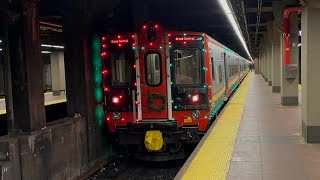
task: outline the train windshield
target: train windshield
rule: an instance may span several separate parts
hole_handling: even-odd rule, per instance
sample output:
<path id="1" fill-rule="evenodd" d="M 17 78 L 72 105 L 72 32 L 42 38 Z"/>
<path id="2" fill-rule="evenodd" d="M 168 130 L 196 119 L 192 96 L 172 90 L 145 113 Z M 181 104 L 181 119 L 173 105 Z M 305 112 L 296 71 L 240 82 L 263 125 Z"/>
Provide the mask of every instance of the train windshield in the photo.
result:
<path id="1" fill-rule="evenodd" d="M 111 79 L 112 85 L 119 86 L 125 85 L 127 84 L 131 84 L 132 82 L 133 69 L 134 55 L 133 53 L 119 52 L 117 53 L 111 53 L 109 58 L 110 62 L 111 70 Z"/>
<path id="2" fill-rule="evenodd" d="M 175 49 L 174 52 L 173 56 L 174 76 L 175 84 L 178 85 L 200 85 L 201 83 L 201 53 L 199 49 Z"/>

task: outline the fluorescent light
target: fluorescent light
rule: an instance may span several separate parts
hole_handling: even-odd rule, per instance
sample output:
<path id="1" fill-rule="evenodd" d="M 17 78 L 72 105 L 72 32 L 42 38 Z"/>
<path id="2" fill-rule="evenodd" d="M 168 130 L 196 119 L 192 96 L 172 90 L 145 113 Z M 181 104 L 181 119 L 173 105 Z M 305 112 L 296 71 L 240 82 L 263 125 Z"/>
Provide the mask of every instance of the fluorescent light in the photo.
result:
<path id="1" fill-rule="evenodd" d="M 299 36 L 301 36 L 301 30 L 299 30 Z"/>
<path id="2" fill-rule="evenodd" d="M 52 52 L 48 51 L 41 51 L 41 53 L 46 54 L 50 54 Z"/>
<path id="3" fill-rule="evenodd" d="M 243 46 L 251 60 L 253 60 L 252 59 L 251 55 L 249 51 L 246 43 L 239 27 L 233 12 L 232 11 L 229 5 L 228 0 L 218 0 L 221 7 L 224 11 L 229 21 L 238 37 Z"/>
<path id="4" fill-rule="evenodd" d="M 63 46 L 55 45 L 45 44 L 41 44 L 41 47 L 48 47 L 53 48 L 62 49 L 65 47 Z"/>
<path id="5" fill-rule="evenodd" d="M 45 44 L 41 44 L 41 47 L 54 47 L 51 45 Z"/>
<path id="6" fill-rule="evenodd" d="M 65 46 L 60 46 L 54 45 L 51 47 L 56 48 L 63 49 L 64 47 Z"/>

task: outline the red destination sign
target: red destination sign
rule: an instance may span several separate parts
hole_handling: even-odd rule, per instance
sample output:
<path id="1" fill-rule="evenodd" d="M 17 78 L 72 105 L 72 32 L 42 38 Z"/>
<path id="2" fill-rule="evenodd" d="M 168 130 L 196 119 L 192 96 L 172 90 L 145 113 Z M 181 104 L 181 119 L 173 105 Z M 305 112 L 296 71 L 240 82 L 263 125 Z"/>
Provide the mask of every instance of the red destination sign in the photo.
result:
<path id="1" fill-rule="evenodd" d="M 123 43 L 127 43 L 130 41 L 127 39 L 119 39 L 115 40 L 111 40 L 111 44 L 118 44 Z"/>
<path id="2" fill-rule="evenodd" d="M 190 37 L 175 37 L 175 41 L 201 41 L 202 39 L 202 37 L 196 36 L 192 36 Z"/>

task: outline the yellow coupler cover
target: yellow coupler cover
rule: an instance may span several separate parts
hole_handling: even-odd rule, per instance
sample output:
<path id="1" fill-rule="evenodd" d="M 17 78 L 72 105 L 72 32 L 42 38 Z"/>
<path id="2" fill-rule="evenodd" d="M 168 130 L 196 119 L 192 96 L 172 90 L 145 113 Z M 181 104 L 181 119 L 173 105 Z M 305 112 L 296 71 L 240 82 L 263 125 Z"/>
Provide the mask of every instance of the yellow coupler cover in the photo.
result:
<path id="1" fill-rule="evenodd" d="M 152 131 L 147 131 L 145 135 L 145 139 L 144 142 L 146 149 L 150 150 L 151 151 L 157 151 L 161 149 L 163 145 L 163 140 L 162 133 L 158 130 L 150 130 Z"/>

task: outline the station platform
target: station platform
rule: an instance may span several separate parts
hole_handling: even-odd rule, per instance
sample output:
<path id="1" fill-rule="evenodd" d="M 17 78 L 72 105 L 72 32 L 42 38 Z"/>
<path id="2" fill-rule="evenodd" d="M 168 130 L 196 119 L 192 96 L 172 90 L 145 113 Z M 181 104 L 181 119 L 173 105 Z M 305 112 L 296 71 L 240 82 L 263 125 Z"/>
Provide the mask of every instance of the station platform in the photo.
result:
<path id="1" fill-rule="evenodd" d="M 57 96 L 54 96 L 52 92 L 46 92 L 48 93 L 44 93 L 45 100 L 44 105 L 45 103 L 45 106 L 66 102 L 66 96 L 65 94 L 61 94 Z M 5 101 L 5 99 L 3 98 L 1 99 L 0 100 L 0 115 L 6 114 Z"/>
<path id="2" fill-rule="evenodd" d="M 215 124 L 209 130 L 174 179 L 182 179 L 245 180 L 320 180 L 320 144 L 306 144 L 301 133 L 301 128 L 302 124 L 300 107 L 285 107 L 280 105 L 281 98 L 279 93 L 272 93 L 271 89 L 260 75 L 249 73 L 232 98 L 225 109 L 218 118 Z"/>

